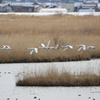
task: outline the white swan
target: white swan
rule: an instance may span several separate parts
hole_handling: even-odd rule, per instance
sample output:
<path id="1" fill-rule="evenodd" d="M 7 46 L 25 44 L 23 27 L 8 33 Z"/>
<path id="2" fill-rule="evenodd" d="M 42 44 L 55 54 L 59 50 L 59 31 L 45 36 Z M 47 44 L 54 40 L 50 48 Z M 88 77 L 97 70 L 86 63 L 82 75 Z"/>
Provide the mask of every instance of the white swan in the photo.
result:
<path id="1" fill-rule="evenodd" d="M 74 47 L 70 45 L 65 45 L 67 46 L 62 46 L 62 47 L 66 48 L 62 50 L 65 51 L 67 49 L 73 49 Z"/>
<path id="2" fill-rule="evenodd" d="M 77 45 L 75 46 L 79 46 L 78 52 L 79 51 L 82 49 L 85 50 L 91 49 L 95 49 L 95 46 L 88 46 L 84 45 L 80 44 L 82 45 Z"/>
<path id="3" fill-rule="evenodd" d="M 30 56 L 35 50 L 35 53 L 38 53 L 38 48 L 26 48 L 32 50 L 30 52 Z"/>
<path id="4" fill-rule="evenodd" d="M 0 49 L 7 50 L 11 50 L 10 46 L 6 45 L 2 45 L 2 49 L 1 47 Z"/>
<path id="5" fill-rule="evenodd" d="M 41 44 L 42 47 L 40 47 L 38 48 L 49 49 L 49 47 L 48 47 L 50 43 L 50 39 L 46 45 L 42 43 Z"/>
<path id="6" fill-rule="evenodd" d="M 58 43 L 56 46 L 50 47 L 48 48 L 53 49 L 58 49 L 58 45 L 59 47 Z"/>
<path id="7" fill-rule="evenodd" d="M 82 50 L 80 49 L 86 50 L 86 45 L 80 44 L 82 45 L 75 45 L 79 47 L 78 51 Z"/>
<path id="8" fill-rule="evenodd" d="M 87 45 L 86 50 L 91 49 L 95 49 L 95 46 L 88 46 Z"/>

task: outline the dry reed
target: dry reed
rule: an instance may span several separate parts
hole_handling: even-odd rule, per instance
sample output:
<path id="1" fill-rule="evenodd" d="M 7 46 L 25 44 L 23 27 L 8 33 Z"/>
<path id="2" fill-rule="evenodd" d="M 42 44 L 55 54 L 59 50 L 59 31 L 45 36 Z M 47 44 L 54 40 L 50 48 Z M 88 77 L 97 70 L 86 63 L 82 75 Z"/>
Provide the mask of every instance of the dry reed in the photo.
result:
<path id="1" fill-rule="evenodd" d="M 38 16 L 12 15 L 0 15 L 0 47 L 5 44 L 9 45 L 12 49 L 9 51 L 0 50 L 0 63 L 15 62 L 43 62 L 62 61 L 69 61 L 86 60 L 94 58 L 100 58 L 100 45 L 97 44 L 100 43 L 100 16 L 76 16 L 66 15 L 58 16 L 60 15 L 48 16 Z M 59 49 L 57 50 L 47 50 L 41 49 L 38 54 L 33 53 L 31 56 L 29 53 L 30 51 L 25 48 L 32 47 L 40 47 L 41 45 L 41 43 L 45 43 L 49 40 L 51 40 L 50 46 L 54 46 L 57 44 L 59 44 Z M 97 48 L 95 50 L 91 50 L 83 51 L 83 50 L 78 52 L 77 50 L 78 48 L 77 47 L 72 50 L 67 50 L 63 52 L 61 46 L 64 45 L 73 45 L 71 46 L 80 45 L 78 44 L 93 45 Z"/>
<path id="2" fill-rule="evenodd" d="M 98 75 L 97 75 L 92 71 L 81 72 L 80 74 L 73 74 L 67 71 L 66 71 L 63 69 L 59 72 L 57 68 L 53 67 L 49 68 L 47 71 L 43 72 L 34 72 L 36 73 L 31 75 L 31 74 L 31 72 L 27 72 L 27 73 L 23 74 L 23 79 L 21 79 L 18 77 L 19 78 L 17 82 L 16 83 L 17 86 L 100 86 L 100 74 Z M 98 71 L 100 71 L 99 69 Z M 28 73 L 29 73 L 30 73 L 29 75 Z"/>

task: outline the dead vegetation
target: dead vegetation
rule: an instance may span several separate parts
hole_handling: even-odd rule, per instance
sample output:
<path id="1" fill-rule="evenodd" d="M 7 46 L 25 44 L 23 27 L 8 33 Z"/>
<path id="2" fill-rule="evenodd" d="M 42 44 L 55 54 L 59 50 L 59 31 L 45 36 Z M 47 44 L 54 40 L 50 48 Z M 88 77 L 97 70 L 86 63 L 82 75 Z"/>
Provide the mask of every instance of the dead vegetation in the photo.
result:
<path id="1" fill-rule="evenodd" d="M 74 74 L 63 69 L 59 72 L 57 68 L 53 67 L 51 67 L 45 72 L 35 72 L 35 74 L 31 74 L 31 72 L 24 73 L 23 75 L 23 79 L 21 79 L 18 77 L 19 78 L 17 82 L 16 83 L 17 86 L 100 86 L 100 69 L 98 69 L 99 75 L 98 75 L 93 72 L 93 68 L 92 70 L 88 70 L 85 72 L 80 72 L 80 74 Z"/>
<path id="2" fill-rule="evenodd" d="M 0 50 L 0 63 L 15 62 L 43 62 L 62 61 L 69 61 L 88 60 L 94 58 L 100 58 L 100 45 L 97 43 L 100 43 L 100 16 L 76 16 L 66 15 L 58 16 L 60 15 L 48 16 L 31 16 L 19 15 L 21 16 L 15 15 L 0 15 L 0 47 L 5 44 L 9 45 L 12 49 L 9 51 Z M 51 40 L 50 46 L 54 46 L 57 44 L 59 44 L 59 49 L 57 50 L 48 50 L 40 49 L 38 54 L 33 53 L 30 57 L 29 51 L 30 53 L 30 51 L 25 48 L 36 47 L 40 47 L 41 45 L 41 43 L 47 43 L 48 40 Z M 75 47 L 74 50 L 67 50 L 63 52 L 61 46 L 64 45 L 70 45 L 75 46 L 80 44 L 91 45 L 92 45 L 96 47 L 96 49 L 95 50 L 91 50 L 83 51 L 83 50 L 78 52 L 77 49 L 79 48 Z"/>

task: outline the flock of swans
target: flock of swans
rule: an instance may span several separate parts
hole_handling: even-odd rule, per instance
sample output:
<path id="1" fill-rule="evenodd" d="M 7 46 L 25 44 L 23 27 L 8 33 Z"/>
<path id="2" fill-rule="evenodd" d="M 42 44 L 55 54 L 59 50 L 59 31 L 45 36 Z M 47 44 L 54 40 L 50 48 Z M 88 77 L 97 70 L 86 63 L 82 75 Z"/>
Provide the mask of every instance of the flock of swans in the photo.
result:
<path id="1" fill-rule="evenodd" d="M 38 53 L 39 49 L 58 49 L 59 45 L 57 44 L 56 46 L 50 47 L 49 48 L 50 40 L 45 44 L 41 43 L 41 46 L 43 47 L 33 48 L 26 48 L 32 50 L 30 52 L 30 56 L 33 52 Z M 82 44 L 80 45 L 75 45 L 80 48 L 77 50 L 80 51 L 81 49 L 86 50 L 91 49 L 95 49 L 95 46 L 87 46 Z M 68 45 L 64 46 L 61 47 L 65 49 L 62 50 L 64 51 L 68 49 L 74 49 L 74 46 Z M 1 49 L 0 47 L 0 49 L 7 50 L 11 50 L 10 46 L 6 45 L 3 45 Z"/>

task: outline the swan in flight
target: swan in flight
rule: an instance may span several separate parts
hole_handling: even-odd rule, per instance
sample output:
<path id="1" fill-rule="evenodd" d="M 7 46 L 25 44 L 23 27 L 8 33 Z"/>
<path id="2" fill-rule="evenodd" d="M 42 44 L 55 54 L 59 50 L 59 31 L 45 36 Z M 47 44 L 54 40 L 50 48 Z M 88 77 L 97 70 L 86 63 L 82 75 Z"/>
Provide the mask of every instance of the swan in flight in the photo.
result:
<path id="1" fill-rule="evenodd" d="M 88 46 L 87 45 L 86 50 L 91 49 L 95 49 L 95 46 Z"/>
<path id="2" fill-rule="evenodd" d="M 58 43 L 56 46 L 50 47 L 48 48 L 53 49 L 58 49 L 58 45 L 59 47 Z"/>
<path id="3" fill-rule="evenodd" d="M 75 45 L 79 47 L 78 51 L 82 50 L 80 49 L 86 50 L 86 45 L 80 44 L 82 45 Z"/>
<path id="4" fill-rule="evenodd" d="M 79 48 L 78 51 L 82 50 L 80 49 L 86 50 L 91 49 L 95 49 L 95 47 L 93 46 L 88 46 L 84 45 L 80 44 L 82 45 L 75 45 L 80 47 Z"/>
<path id="5" fill-rule="evenodd" d="M 6 45 L 2 45 L 2 49 L 1 47 L 0 49 L 7 50 L 11 50 L 10 46 Z"/>
<path id="6" fill-rule="evenodd" d="M 32 50 L 30 52 L 30 56 L 33 52 L 38 53 L 38 48 L 26 48 Z"/>
<path id="7" fill-rule="evenodd" d="M 62 50 L 65 51 L 67 49 L 73 49 L 74 47 L 70 45 L 65 45 L 67 46 L 62 46 L 62 47 L 66 48 Z"/>
<path id="8" fill-rule="evenodd" d="M 43 46 L 38 48 L 49 49 L 51 48 L 48 47 L 50 43 L 50 39 L 47 43 L 48 44 L 45 44 L 41 43 L 41 46 Z"/>

